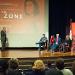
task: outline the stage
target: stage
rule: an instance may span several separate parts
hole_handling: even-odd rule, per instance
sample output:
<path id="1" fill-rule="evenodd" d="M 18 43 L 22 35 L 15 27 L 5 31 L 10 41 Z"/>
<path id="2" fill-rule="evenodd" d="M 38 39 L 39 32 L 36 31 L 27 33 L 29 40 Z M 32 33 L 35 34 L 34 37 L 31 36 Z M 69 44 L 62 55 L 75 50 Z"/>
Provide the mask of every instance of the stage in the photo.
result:
<path id="1" fill-rule="evenodd" d="M 14 49 L 12 50 L 0 51 L 0 58 L 31 58 L 44 57 L 58 57 L 63 56 L 61 57 L 66 56 L 75 56 L 75 52 L 70 51 L 72 52 L 64 52 L 66 53 L 62 52 L 57 52 L 51 53 L 50 51 L 44 50 L 40 51 L 36 50 L 32 49 L 34 50 L 28 50 L 24 49 L 26 50 L 22 49 L 24 50 L 20 49 Z"/>

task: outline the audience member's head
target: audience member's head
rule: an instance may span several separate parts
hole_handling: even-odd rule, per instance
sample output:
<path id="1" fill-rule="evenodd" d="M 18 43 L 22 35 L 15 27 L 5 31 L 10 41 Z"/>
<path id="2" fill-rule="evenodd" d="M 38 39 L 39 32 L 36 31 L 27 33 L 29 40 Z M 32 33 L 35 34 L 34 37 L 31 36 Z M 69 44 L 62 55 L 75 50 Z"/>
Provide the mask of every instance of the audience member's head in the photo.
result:
<path id="1" fill-rule="evenodd" d="M 17 69 L 18 65 L 18 59 L 13 58 L 9 60 L 9 68 L 13 69 Z"/>
<path id="2" fill-rule="evenodd" d="M 1 75 L 1 73 L 5 74 L 5 73 L 8 68 L 8 61 L 5 59 L 0 59 L 0 75 Z"/>
<path id="3" fill-rule="evenodd" d="M 63 58 L 58 58 L 56 61 L 56 67 L 60 70 L 64 69 L 64 62 Z"/>
<path id="4" fill-rule="evenodd" d="M 45 68 L 44 62 L 41 60 L 36 60 L 34 63 L 33 69 L 38 70 L 44 70 Z"/>

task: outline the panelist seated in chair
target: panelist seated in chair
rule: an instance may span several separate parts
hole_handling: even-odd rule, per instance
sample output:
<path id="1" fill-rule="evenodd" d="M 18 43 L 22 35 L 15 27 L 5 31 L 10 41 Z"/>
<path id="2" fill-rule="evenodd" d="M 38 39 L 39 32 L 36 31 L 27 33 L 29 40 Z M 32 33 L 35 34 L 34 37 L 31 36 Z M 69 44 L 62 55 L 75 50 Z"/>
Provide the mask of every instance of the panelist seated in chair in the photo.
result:
<path id="1" fill-rule="evenodd" d="M 56 34 L 56 37 L 54 42 L 52 46 L 51 47 L 51 51 L 53 52 L 58 50 L 55 49 L 59 48 L 59 46 L 61 43 L 61 37 L 60 39 L 59 34 Z"/>
<path id="2" fill-rule="evenodd" d="M 47 36 L 46 38 L 45 34 L 43 34 L 39 42 L 35 44 L 39 44 L 39 48 L 40 50 L 42 46 L 44 49 L 47 48 Z"/>
<path id="3" fill-rule="evenodd" d="M 64 44 L 66 50 L 70 50 L 72 44 L 72 40 L 70 39 L 69 35 L 66 35 L 66 38 Z"/>

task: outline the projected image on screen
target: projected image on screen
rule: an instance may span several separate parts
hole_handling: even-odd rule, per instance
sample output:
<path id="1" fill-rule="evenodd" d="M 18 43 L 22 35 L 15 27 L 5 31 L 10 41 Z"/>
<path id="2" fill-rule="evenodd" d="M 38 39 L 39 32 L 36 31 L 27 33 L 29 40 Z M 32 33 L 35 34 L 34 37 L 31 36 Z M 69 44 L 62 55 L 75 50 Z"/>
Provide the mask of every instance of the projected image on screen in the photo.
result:
<path id="1" fill-rule="evenodd" d="M 25 0 L 24 5 L 25 3 L 25 14 L 30 16 L 31 15 L 38 15 L 39 11 L 40 13 L 39 9 L 39 5 L 37 0 Z"/>
<path id="2" fill-rule="evenodd" d="M 6 27 L 7 35 L 9 43 L 9 47 L 36 47 L 36 42 L 38 42 L 44 32 L 46 35 L 48 32 L 48 0 L 0 0 L 0 30 L 4 27 Z"/>

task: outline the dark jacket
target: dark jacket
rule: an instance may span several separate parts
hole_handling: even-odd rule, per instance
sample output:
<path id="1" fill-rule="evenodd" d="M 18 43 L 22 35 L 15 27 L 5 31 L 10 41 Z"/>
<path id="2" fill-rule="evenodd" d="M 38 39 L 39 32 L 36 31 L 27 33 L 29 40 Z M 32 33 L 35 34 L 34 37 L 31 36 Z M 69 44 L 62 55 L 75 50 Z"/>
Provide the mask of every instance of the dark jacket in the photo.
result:
<path id="1" fill-rule="evenodd" d="M 45 75 L 45 70 L 42 71 L 38 70 L 33 70 L 33 71 L 25 75 Z"/>
<path id="2" fill-rule="evenodd" d="M 11 69 L 7 71 L 7 75 L 22 75 L 22 73 L 18 70 L 13 70 Z"/>
<path id="3" fill-rule="evenodd" d="M 51 68 L 53 69 L 48 69 L 50 70 L 46 71 L 46 75 L 62 75 L 64 74 L 60 71 L 54 68 Z"/>
<path id="4" fill-rule="evenodd" d="M 2 42 L 6 42 L 6 31 L 5 33 L 2 29 L 1 34 L 1 40 Z"/>

